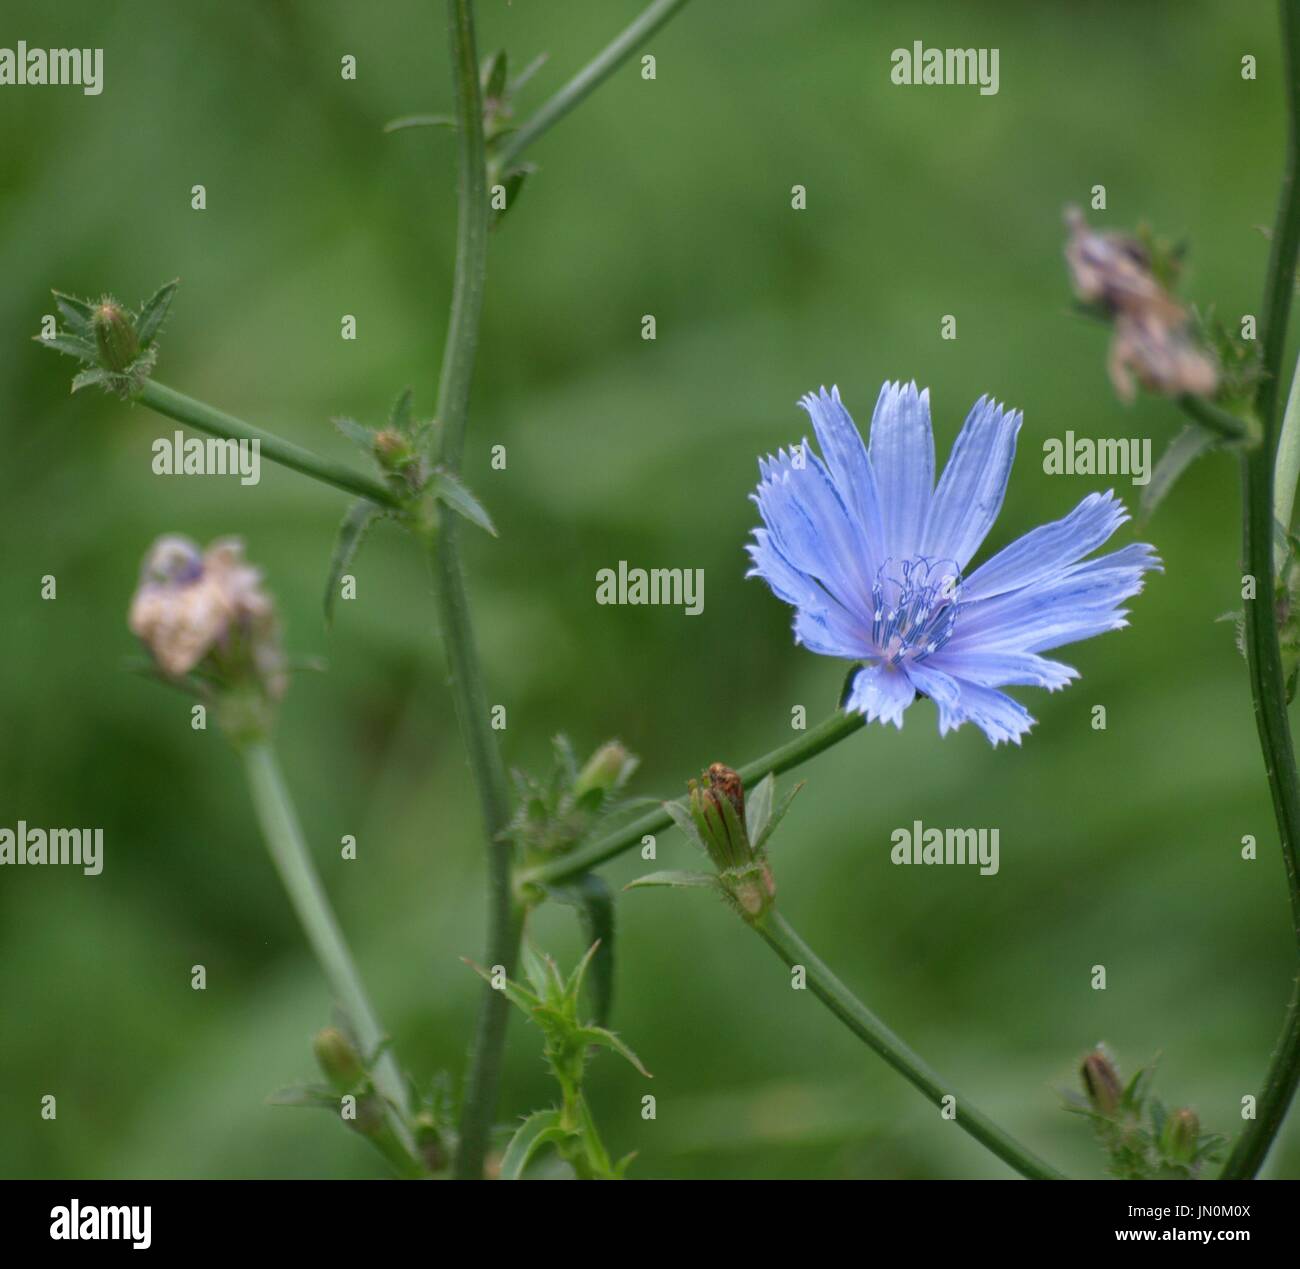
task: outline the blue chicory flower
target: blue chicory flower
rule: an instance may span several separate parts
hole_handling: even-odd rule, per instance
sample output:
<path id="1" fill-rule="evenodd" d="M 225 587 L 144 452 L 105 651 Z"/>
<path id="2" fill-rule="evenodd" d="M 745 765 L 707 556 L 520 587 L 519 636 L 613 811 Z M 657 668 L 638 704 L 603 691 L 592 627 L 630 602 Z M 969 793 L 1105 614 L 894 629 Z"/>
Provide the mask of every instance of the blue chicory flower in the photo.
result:
<path id="1" fill-rule="evenodd" d="M 753 497 L 764 523 L 748 547 L 752 568 L 781 600 L 795 607 L 794 639 L 818 654 L 864 662 L 850 683 L 843 707 L 901 728 L 904 712 L 919 693 L 937 703 L 940 734 L 972 721 L 994 743 L 1019 740 L 1036 720 L 1001 687 L 1026 684 L 1056 690 L 1078 676 L 1076 669 L 1038 654 L 1127 625 L 1122 602 L 1140 591 L 1144 572 L 1162 567 L 1151 546 L 1138 543 L 1093 560 L 1084 560 L 1130 517 L 1112 492 L 1090 494 L 1065 518 L 1033 530 L 963 576 L 1001 509 L 1023 416 L 981 396 L 967 418 L 936 489 L 928 390 L 886 382 L 874 409 L 868 449 L 835 389 L 803 397 L 824 457 L 813 454 L 807 444 L 760 460 L 761 481 Z"/>

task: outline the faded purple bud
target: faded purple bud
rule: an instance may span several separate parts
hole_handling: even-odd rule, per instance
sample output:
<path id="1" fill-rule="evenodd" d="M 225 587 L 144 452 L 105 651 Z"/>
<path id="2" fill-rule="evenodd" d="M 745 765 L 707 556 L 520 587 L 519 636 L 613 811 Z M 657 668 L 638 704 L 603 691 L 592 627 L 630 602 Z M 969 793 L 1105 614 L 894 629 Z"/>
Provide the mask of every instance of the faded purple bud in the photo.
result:
<path id="1" fill-rule="evenodd" d="M 262 587 L 261 572 L 244 560 L 242 542 L 232 538 L 216 540 L 203 554 L 191 540 L 174 534 L 158 538 L 146 556 L 129 614 L 129 628 L 146 646 L 162 673 L 178 680 L 205 663 L 216 682 L 226 687 L 253 680 L 265 696 L 275 701 L 285 693 L 286 681 L 273 603 Z"/>

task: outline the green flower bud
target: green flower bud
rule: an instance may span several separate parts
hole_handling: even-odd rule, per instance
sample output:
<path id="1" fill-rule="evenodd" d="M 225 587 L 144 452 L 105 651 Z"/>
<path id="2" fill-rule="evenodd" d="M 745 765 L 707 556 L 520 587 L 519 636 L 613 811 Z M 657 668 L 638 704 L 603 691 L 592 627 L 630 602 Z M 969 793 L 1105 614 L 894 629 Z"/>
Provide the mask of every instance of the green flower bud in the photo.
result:
<path id="1" fill-rule="evenodd" d="M 323 1072 L 332 1085 L 341 1092 L 353 1089 L 366 1073 L 360 1058 L 352 1044 L 338 1028 L 330 1026 L 319 1031 L 313 1041 L 313 1048 L 318 1062 Z"/>
<path id="2" fill-rule="evenodd" d="M 775 882 L 764 857 L 754 851 L 747 829 L 743 783 L 738 773 L 721 763 L 713 763 L 697 782 L 691 781 L 689 805 L 696 829 L 719 873 L 719 880 L 744 916 L 751 920 L 761 917 L 770 907 L 775 894 Z"/>
<path id="3" fill-rule="evenodd" d="M 1098 1047 L 1086 1056 L 1081 1067 L 1082 1080 L 1092 1107 L 1098 1114 L 1109 1118 L 1114 1116 L 1119 1108 L 1123 1094 L 1123 1087 L 1118 1071 L 1104 1049 Z"/>
<path id="4" fill-rule="evenodd" d="M 389 470 L 401 470 L 410 460 L 412 456 L 408 439 L 394 428 L 385 428 L 375 434 L 373 444 L 375 455 L 382 466 Z"/>
<path id="5" fill-rule="evenodd" d="M 573 794 L 579 800 L 594 790 L 609 792 L 622 786 L 635 767 L 637 761 L 620 742 L 612 739 L 594 752 L 583 767 L 574 785 Z"/>
<path id="6" fill-rule="evenodd" d="M 1182 1108 L 1169 1115 L 1164 1124 L 1160 1139 L 1161 1149 L 1167 1160 L 1173 1163 L 1188 1165 L 1194 1161 L 1200 1138 L 1200 1126 L 1198 1116 L 1189 1108 Z"/>
<path id="7" fill-rule="evenodd" d="M 414 1127 L 417 1147 L 429 1171 L 435 1173 L 442 1171 L 448 1166 L 449 1154 L 435 1116 L 428 1110 L 422 1110 L 415 1116 Z"/>
<path id="8" fill-rule="evenodd" d="M 91 322 L 102 363 L 106 369 L 119 373 L 124 371 L 136 360 L 141 350 L 133 319 L 129 313 L 109 297 L 105 296 L 94 308 Z"/>

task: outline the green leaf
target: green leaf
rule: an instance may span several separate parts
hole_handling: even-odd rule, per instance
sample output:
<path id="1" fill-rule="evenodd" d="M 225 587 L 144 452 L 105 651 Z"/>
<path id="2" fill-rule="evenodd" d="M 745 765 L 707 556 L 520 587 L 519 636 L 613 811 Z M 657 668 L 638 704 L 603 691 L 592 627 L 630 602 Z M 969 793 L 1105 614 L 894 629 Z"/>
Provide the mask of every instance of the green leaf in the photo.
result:
<path id="1" fill-rule="evenodd" d="M 1147 521 L 1179 478 L 1198 457 L 1218 447 L 1222 440 L 1212 432 L 1194 423 L 1188 423 L 1171 442 L 1160 458 L 1140 498 L 1139 521 Z"/>
<path id="2" fill-rule="evenodd" d="M 503 991 L 509 1001 L 531 1016 L 542 1003 L 539 998 L 507 978 L 504 987 L 499 988 L 494 985 L 491 973 L 468 958 L 462 958 L 466 964 L 478 974 L 494 990 Z"/>
<path id="3" fill-rule="evenodd" d="M 54 289 L 52 292 L 58 309 L 70 327 L 78 333 L 89 334 L 93 317 L 94 305 L 89 302 Z"/>
<path id="4" fill-rule="evenodd" d="M 429 127 L 445 127 L 455 129 L 458 121 L 452 116 L 437 114 L 415 114 L 392 119 L 384 125 L 383 132 L 390 133 L 410 128 Z"/>
<path id="5" fill-rule="evenodd" d="M 490 224 L 494 229 L 508 213 L 514 208 L 525 181 L 537 169 L 533 163 L 527 163 L 513 167 L 504 173 L 500 182 L 504 189 L 505 200 L 504 207 L 491 209 Z"/>
<path id="6" fill-rule="evenodd" d="M 539 54 L 530 62 L 524 68 L 513 80 L 509 85 L 508 94 L 513 97 L 536 73 L 546 62 L 550 55 L 544 52 Z"/>
<path id="7" fill-rule="evenodd" d="M 771 815 L 775 782 L 774 774 L 769 772 L 749 795 L 746 801 L 746 821 L 751 840 L 755 842 L 762 838 Z"/>
<path id="8" fill-rule="evenodd" d="M 664 870 L 640 877 L 626 884 L 622 889 L 626 890 L 648 887 L 673 887 L 680 888 L 717 886 L 718 882 L 716 876 L 700 872 L 681 870 Z"/>
<path id="9" fill-rule="evenodd" d="M 375 432 L 371 429 L 348 417 L 336 417 L 331 420 L 336 428 L 346 437 L 365 450 L 369 454 L 373 454 Z"/>
<path id="10" fill-rule="evenodd" d="M 539 999 L 546 994 L 548 984 L 545 963 L 543 959 L 529 943 L 524 943 L 521 949 L 521 962 L 526 977 Z"/>
<path id="11" fill-rule="evenodd" d="M 608 1048 L 620 1054 L 636 1068 L 640 1074 L 648 1078 L 653 1078 L 637 1056 L 615 1033 L 604 1028 L 587 1026 L 575 1030 L 574 1038 L 582 1043 Z"/>
<path id="12" fill-rule="evenodd" d="M 33 337 L 36 342 L 66 355 L 73 356 L 85 362 L 94 363 L 98 361 L 98 353 L 94 344 L 78 335 L 65 332 L 59 332 L 50 337 L 38 336 Z"/>
<path id="13" fill-rule="evenodd" d="M 433 476 L 430 487 L 434 497 L 462 516 L 486 531 L 493 536 L 497 536 L 497 532 L 487 512 L 463 484 L 455 477 L 444 471 L 438 471 Z"/>
<path id="14" fill-rule="evenodd" d="M 589 947 L 590 967 L 590 989 L 594 1020 L 603 1025 L 608 1019 L 612 1008 L 615 966 L 614 953 L 615 920 L 614 897 L 607 883 L 595 873 L 585 873 L 574 881 L 562 885 L 547 887 L 547 893 L 553 898 L 576 909 Z"/>
<path id="15" fill-rule="evenodd" d="M 670 801 L 662 803 L 663 808 L 692 843 L 707 854 L 707 848 L 697 828 L 693 817 L 689 810 L 680 801 Z"/>
<path id="16" fill-rule="evenodd" d="M 177 278 L 165 284 L 142 306 L 137 323 L 137 333 L 142 347 L 150 344 L 158 335 L 169 310 L 180 280 Z"/>
<path id="17" fill-rule="evenodd" d="M 413 391 L 408 387 L 398 396 L 390 414 L 390 426 L 403 433 L 409 433 L 412 417 Z"/>
<path id="18" fill-rule="evenodd" d="M 311 1085 L 309 1086 L 292 1086 L 280 1089 L 268 1096 L 266 1100 L 269 1105 L 321 1108 L 329 1109 L 337 1113 L 340 1107 L 340 1095 L 333 1090 L 323 1085 Z"/>
<path id="19" fill-rule="evenodd" d="M 327 627 L 332 625 L 335 603 L 341 577 L 349 566 L 371 522 L 384 513 L 377 505 L 364 499 L 354 502 L 348 510 L 339 528 L 329 569 L 324 597 L 324 614 Z"/>
<path id="20" fill-rule="evenodd" d="M 785 816 L 793 800 L 805 785 L 806 781 L 800 781 L 791 788 L 783 800 L 770 816 L 762 832 L 752 839 L 752 847 L 755 853 L 762 851 Z"/>
<path id="21" fill-rule="evenodd" d="M 546 1144 L 561 1141 L 570 1135 L 560 1124 L 560 1112 L 556 1109 L 535 1112 L 529 1116 L 514 1134 L 503 1155 L 500 1174 L 502 1180 L 519 1180 L 535 1153 Z"/>
<path id="22" fill-rule="evenodd" d="M 109 384 L 112 379 L 112 373 L 99 367 L 89 367 L 82 370 L 72 379 L 71 392 L 75 393 L 84 388 L 92 386 Z"/>
<path id="23" fill-rule="evenodd" d="M 499 100 L 504 96 L 507 82 L 507 52 L 502 48 L 485 60 L 482 75 L 483 94 L 485 98 Z"/>

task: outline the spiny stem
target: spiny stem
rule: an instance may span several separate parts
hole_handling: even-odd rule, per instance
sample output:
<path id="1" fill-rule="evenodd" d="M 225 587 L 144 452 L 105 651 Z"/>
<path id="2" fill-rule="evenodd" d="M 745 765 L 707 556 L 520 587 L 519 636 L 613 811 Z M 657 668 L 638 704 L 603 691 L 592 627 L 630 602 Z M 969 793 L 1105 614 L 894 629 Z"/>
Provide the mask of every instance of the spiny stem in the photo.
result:
<path id="1" fill-rule="evenodd" d="M 263 739 L 243 745 L 241 752 L 253 802 L 268 850 L 300 923 L 330 987 L 344 1011 L 367 1062 L 382 1047 L 386 1037 L 306 845 L 296 811 L 270 741 Z M 407 1090 L 393 1056 L 386 1050 L 380 1052 L 371 1072 L 376 1091 L 384 1098 L 390 1127 L 413 1162 L 414 1144 L 408 1127 L 398 1108 L 408 1105 Z"/>
<path id="2" fill-rule="evenodd" d="M 368 499 L 384 507 L 399 509 L 402 505 L 398 497 L 379 480 L 317 455 L 262 429 L 150 379 L 141 388 L 133 399 L 166 417 L 221 439 L 259 441 L 261 454 L 275 462 L 342 490 Z"/>
<path id="3" fill-rule="evenodd" d="M 480 89 L 471 0 L 447 0 L 458 122 L 458 222 L 453 297 L 439 384 L 440 464 L 454 474 L 460 470 L 486 272 L 487 216 L 485 156 Z M 505 772 L 489 716 L 486 690 L 471 621 L 460 555 L 458 517 L 444 515 L 432 549 L 437 603 L 453 698 L 486 829 L 489 881 L 489 965 L 502 965 L 510 975 L 517 959 L 522 922 L 510 885 L 511 847 L 501 836 L 510 815 Z M 455 1173 L 460 1178 L 481 1178 L 496 1105 L 509 1005 L 504 993 L 485 987 L 472 1048 L 463 1105 Z"/>
<path id="4" fill-rule="evenodd" d="M 753 926 L 788 966 L 802 965 L 811 991 L 855 1034 L 937 1106 L 942 1107 L 945 1096 L 954 1098 L 955 1123 L 1022 1175 L 1034 1179 L 1065 1179 L 1063 1175 L 1029 1151 L 960 1095 L 863 1004 L 816 955 L 775 908 Z"/>
<path id="5" fill-rule="evenodd" d="M 1261 320 L 1262 371 L 1254 408 L 1263 430 L 1261 444 L 1243 455 L 1243 510 L 1245 570 L 1255 579 L 1255 598 L 1245 602 L 1245 643 L 1257 726 L 1276 817 L 1296 936 L 1300 942 L 1300 791 L 1287 712 L 1284 676 L 1277 633 L 1273 558 L 1274 536 L 1274 465 L 1277 449 L 1280 376 L 1300 246 L 1300 188 L 1296 180 L 1300 139 L 1300 0 L 1281 0 L 1280 8 L 1287 105 L 1286 161 L 1270 253 Z M 1220 1175 L 1226 1179 L 1255 1176 L 1281 1126 L 1300 1079 L 1300 1010 L 1293 999 L 1257 1105 L 1256 1116 L 1241 1133 Z"/>
<path id="6" fill-rule="evenodd" d="M 592 92 L 645 40 L 661 27 L 686 4 L 688 0 L 654 0 L 632 23 L 533 114 L 519 129 L 503 138 L 501 146 L 494 159 L 494 166 L 503 170 L 540 136 Z"/>
<path id="7" fill-rule="evenodd" d="M 555 884 L 581 874 L 639 844 L 644 836 L 656 834 L 672 826 L 671 816 L 664 809 L 655 809 L 606 836 L 546 863 L 520 872 L 516 878 L 518 887 Z M 838 711 L 829 718 L 807 733 L 739 769 L 738 773 L 747 788 L 770 773 L 779 775 L 798 766 L 862 728 L 866 720 L 862 714 Z"/>

